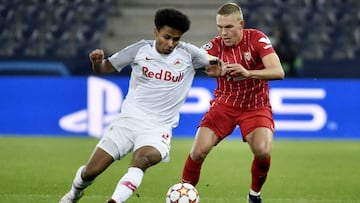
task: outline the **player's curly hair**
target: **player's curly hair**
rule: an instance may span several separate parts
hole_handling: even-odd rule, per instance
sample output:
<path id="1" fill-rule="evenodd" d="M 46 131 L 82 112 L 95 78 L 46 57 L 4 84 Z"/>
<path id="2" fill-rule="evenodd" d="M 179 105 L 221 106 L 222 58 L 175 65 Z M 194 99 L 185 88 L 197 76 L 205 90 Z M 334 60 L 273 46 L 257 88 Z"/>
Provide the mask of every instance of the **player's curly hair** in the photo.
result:
<path id="1" fill-rule="evenodd" d="M 155 15 L 155 25 L 158 30 L 165 26 L 169 26 L 170 27 L 178 30 L 184 33 L 189 30 L 190 26 L 190 21 L 186 15 L 176 9 L 172 8 L 164 8 L 158 10 Z"/>

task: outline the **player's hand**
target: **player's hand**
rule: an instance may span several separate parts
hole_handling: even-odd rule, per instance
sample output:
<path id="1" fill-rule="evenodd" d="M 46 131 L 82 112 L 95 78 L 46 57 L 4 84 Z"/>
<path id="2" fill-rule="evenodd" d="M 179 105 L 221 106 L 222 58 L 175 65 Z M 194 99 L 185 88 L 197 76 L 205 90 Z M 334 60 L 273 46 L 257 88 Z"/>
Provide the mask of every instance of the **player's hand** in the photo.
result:
<path id="1" fill-rule="evenodd" d="M 240 64 L 227 64 L 226 67 L 226 69 L 229 75 L 233 77 L 242 77 L 246 78 L 250 77 L 250 72 L 246 69 Z"/>
<path id="2" fill-rule="evenodd" d="M 209 61 L 209 65 L 206 66 L 206 71 L 208 75 L 209 76 L 213 77 L 217 77 L 225 75 L 226 71 L 226 67 L 225 67 L 223 62 L 220 59 L 216 58 Z"/>
<path id="3" fill-rule="evenodd" d="M 94 64 L 98 64 L 102 62 L 104 58 L 104 51 L 101 49 L 96 49 L 92 51 L 91 52 L 89 55 L 90 61 Z"/>

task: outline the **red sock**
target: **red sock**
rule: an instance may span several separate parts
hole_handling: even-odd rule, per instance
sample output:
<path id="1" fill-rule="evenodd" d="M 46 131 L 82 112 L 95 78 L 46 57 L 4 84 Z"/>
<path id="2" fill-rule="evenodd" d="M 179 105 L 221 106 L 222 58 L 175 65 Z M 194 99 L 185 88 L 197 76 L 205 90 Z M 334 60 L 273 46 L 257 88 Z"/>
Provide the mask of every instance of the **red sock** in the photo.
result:
<path id="1" fill-rule="evenodd" d="M 195 187 L 199 180 L 202 163 L 203 162 L 196 162 L 191 159 L 190 155 L 188 155 L 183 171 L 182 178 L 182 182 L 184 182 L 192 184 Z"/>
<path id="2" fill-rule="evenodd" d="M 251 189 L 255 191 L 255 192 L 259 192 L 261 189 L 266 180 L 268 172 L 270 168 L 270 162 L 271 158 L 269 157 L 265 159 L 254 158 L 251 169 L 252 177 Z"/>

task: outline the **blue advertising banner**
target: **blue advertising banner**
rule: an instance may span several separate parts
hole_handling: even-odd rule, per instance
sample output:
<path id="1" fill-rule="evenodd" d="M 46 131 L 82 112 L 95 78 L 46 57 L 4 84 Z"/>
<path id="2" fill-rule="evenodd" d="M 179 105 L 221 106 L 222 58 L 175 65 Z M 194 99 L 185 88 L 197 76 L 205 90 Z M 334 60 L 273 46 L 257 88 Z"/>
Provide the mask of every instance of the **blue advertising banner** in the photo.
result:
<path id="1" fill-rule="evenodd" d="M 88 136 L 101 137 L 103 130 L 120 111 L 121 105 L 128 88 L 128 77 L 97 77 L 92 76 L 88 77 L 0 77 L 0 135 L 73 136 Z M 299 79 L 288 79 L 281 81 L 270 81 L 270 94 L 276 127 L 275 139 L 360 139 L 359 125 L 360 121 L 358 104 L 360 103 L 360 80 L 321 80 Z M 180 122 L 178 127 L 174 130 L 174 137 L 193 137 L 196 131 L 197 126 L 203 115 L 208 109 L 213 90 L 216 85 L 214 79 L 198 77 L 194 81 L 188 98 L 181 110 Z M 236 128 L 231 137 L 240 138 L 240 130 Z"/>

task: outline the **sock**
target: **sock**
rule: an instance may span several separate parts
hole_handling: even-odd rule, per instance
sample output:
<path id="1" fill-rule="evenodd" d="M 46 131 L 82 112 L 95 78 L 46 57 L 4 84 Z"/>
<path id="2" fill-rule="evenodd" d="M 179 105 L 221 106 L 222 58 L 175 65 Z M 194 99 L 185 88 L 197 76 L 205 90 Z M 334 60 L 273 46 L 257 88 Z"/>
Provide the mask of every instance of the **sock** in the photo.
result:
<path id="1" fill-rule="evenodd" d="M 71 190 L 72 194 L 75 196 L 79 195 L 84 189 L 93 183 L 93 179 L 92 181 L 84 181 L 81 176 L 82 172 L 82 171 L 85 167 L 86 166 L 81 166 L 77 171 L 77 172 L 73 181 L 73 182 Z"/>
<path id="2" fill-rule="evenodd" d="M 194 186 L 196 186 L 199 180 L 201 169 L 202 163 L 204 162 L 196 162 L 191 159 L 190 155 L 188 155 L 183 171 L 182 178 L 182 182 L 184 182 L 192 184 Z"/>
<path id="3" fill-rule="evenodd" d="M 112 196 L 112 199 L 119 203 L 125 202 L 136 190 L 140 185 L 142 181 L 144 174 L 144 173 L 141 169 L 134 167 L 130 167 L 125 175 L 120 179 Z"/>
<path id="4" fill-rule="evenodd" d="M 260 192 L 256 192 L 253 190 L 251 188 L 249 194 L 253 196 L 260 196 L 261 192 L 259 191 Z"/>
<path id="5" fill-rule="evenodd" d="M 257 192 L 259 195 L 261 190 L 261 189 L 266 180 L 268 172 L 270 168 L 270 162 L 271 158 L 269 156 L 268 158 L 262 159 L 258 158 L 254 158 L 251 169 L 252 177 L 251 189 L 250 192 L 252 191 L 255 196 Z"/>

